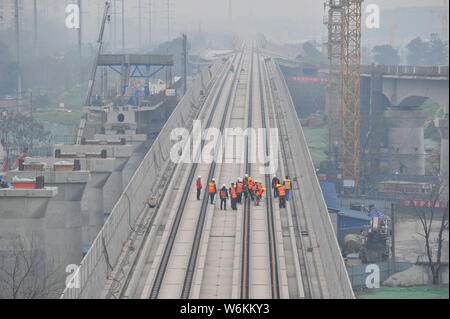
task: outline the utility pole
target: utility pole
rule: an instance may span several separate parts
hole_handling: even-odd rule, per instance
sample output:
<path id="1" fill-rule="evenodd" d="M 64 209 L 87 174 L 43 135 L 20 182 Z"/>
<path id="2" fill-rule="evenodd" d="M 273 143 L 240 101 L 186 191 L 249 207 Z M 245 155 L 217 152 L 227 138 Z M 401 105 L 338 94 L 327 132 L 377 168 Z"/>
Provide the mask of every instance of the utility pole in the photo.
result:
<path id="1" fill-rule="evenodd" d="M 138 34 L 138 38 L 139 36 L 138 42 L 138 46 L 140 50 L 142 46 L 142 4 L 141 0 L 138 0 L 138 29 L 139 27 Z"/>
<path id="2" fill-rule="evenodd" d="M 78 0 L 79 14 L 79 22 L 80 24 L 78 30 L 78 47 L 79 71 L 79 76 L 80 86 L 83 80 L 83 73 L 82 68 L 83 70 L 82 53 L 82 21 L 83 23 L 82 14 L 82 0 Z"/>
<path id="3" fill-rule="evenodd" d="M 149 48 L 151 48 L 152 40 L 152 0 L 149 0 L 149 34 L 148 32 L 149 38 Z"/>
<path id="4" fill-rule="evenodd" d="M 117 0 L 113 0 L 113 13 L 114 11 L 113 18 L 113 49 L 115 53 L 117 46 Z"/>
<path id="5" fill-rule="evenodd" d="M 15 0 L 14 5 L 14 9 L 15 29 L 15 47 L 16 51 L 17 71 L 18 75 L 17 82 L 17 94 L 16 96 L 18 104 L 22 96 L 22 86 L 21 65 L 20 40 L 20 33 L 19 12 L 19 0 Z"/>
<path id="6" fill-rule="evenodd" d="M 34 42 L 35 54 L 37 49 L 38 35 L 38 27 L 37 18 L 38 14 L 37 5 L 37 0 L 34 0 L 33 5 L 34 29 Z"/>
<path id="7" fill-rule="evenodd" d="M 392 227 L 391 225 L 392 230 L 391 239 L 392 240 L 391 247 L 391 258 L 392 262 L 391 273 L 392 274 L 396 273 L 396 256 L 395 237 L 395 227 L 396 219 L 395 204 L 393 203 L 391 203 L 391 221 Z"/>
<path id="8" fill-rule="evenodd" d="M 170 0 L 166 0 L 167 6 L 167 32 L 168 40 L 166 41 L 170 42 Z M 167 47 L 168 49 L 168 46 Z"/>
<path id="9" fill-rule="evenodd" d="M 182 37 L 183 41 L 183 76 L 184 90 L 184 94 L 186 94 L 187 90 L 187 67 L 188 61 L 187 42 L 187 37 L 184 33 Z"/>
<path id="10" fill-rule="evenodd" d="M 121 12 L 122 16 L 121 23 L 122 21 L 122 53 L 125 53 L 125 0 L 122 0 L 122 8 Z"/>

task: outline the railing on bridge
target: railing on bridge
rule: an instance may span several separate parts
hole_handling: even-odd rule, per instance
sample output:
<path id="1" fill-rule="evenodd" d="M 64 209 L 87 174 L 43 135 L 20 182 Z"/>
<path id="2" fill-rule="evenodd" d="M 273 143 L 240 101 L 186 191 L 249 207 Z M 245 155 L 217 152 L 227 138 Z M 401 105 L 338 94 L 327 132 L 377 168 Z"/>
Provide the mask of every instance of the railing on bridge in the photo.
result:
<path id="1" fill-rule="evenodd" d="M 449 77 L 449 66 L 418 66 L 396 65 L 362 65 L 361 68 L 361 74 L 370 74 L 374 72 L 380 73 L 388 75 L 411 76 L 418 76 L 441 77 Z"/>

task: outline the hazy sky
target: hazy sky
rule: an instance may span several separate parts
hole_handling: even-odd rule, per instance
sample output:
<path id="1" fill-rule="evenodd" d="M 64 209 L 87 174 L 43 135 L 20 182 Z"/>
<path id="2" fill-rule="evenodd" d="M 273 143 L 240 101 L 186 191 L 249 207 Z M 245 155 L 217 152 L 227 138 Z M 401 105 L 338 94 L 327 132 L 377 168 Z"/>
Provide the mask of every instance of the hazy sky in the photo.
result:
<path id="1" fill-rule="evenodd" d="M 233 16 L 247 16 L 250 14 L 260 17 L 299 17 L 303 13 L 315 15 L 322 14 L 324 0 L 232 0 L 233 4 Z M 198 17 L 206 16 L 223 16 L 228 14 L 228 0 L 171 0 L 178 11 L 177 15 L 183 13 Z M 444 0 L 366 0 L 363 4 L 377 4 L 384 8 L 442 5 Z"/>

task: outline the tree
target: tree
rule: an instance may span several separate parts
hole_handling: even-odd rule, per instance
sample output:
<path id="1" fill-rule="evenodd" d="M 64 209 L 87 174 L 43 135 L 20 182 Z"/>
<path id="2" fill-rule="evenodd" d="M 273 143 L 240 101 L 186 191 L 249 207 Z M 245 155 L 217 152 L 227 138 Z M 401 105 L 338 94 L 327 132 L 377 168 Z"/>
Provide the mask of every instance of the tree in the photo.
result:
<path id="1" fill-rule="evenodd" d="M 37 143 L 49 142 L 48 141 L 50 137 L 50 132 L 45 130 L 44 126 L 40 123 L 34 120 L 28 115 L 19 112 L 9 113 L 5 112 L 4 114 L 0 114 L 0 142 L 3 147 L 6 154 L 6 160 L 9 160 L 12 152 L 20 153 L 32 148 Z"/>
<path id="2" fill-rule="evenodd" d="M 427 57 L 428 51 L 429 53 L 429 48 L 428 43 L 423 41 L 420 37 L 418 37 L 410 41 L 406 47 L 408 51 L 408 55 L 407 60 L 409 65 L 413 65 L 420 66 L 426 65 Z"/>
<path id="3" fill-rule="evenodd" d="M 417 233 L 417 234 L 424 239 L 424 243 L 425 256 L 419 256 L 419 260 L 425 257 L 426 263 L 430 269 L 432 277 L 432 283 L 436 285 L 439 284 L 439 277 L 443 262 L 442 259 L 443 244 L 447 237 L 448 238 L 449 216 L 448 211 L 442 209 L 442 212 L 437 213 L 437 209 L 431 206 L 429 207 L 418 207 L 414 204 L 413 206 L 419 221 L 421 231 Z M 436 202 L 441 198 L 445 199 L 448 198 L 448 177 L 441 176 L 440 181 L 437 185 L 433 185 L 433 189 L 428 198 L 429 202 L 432 203 Z M 413 201 L 414 199 L 405 195 L 406 199 Z"/>
<path id="4" fill-rule="evenodd" d="M 412 40 L 406 47 L 408 51 L 408 64 L 411 65 L 423 66 L 426 65 L 448 65 L 448 43 L 444 43 L 437 34 L 431 34 L 431 38 L 430 41 L 424 41 L 419 37 Z"/>
<path id="5" fill-rule="evenodd" d="M 39 248 L 39 240 L 34 236 L 29 242 L 18 235 L 14 238 L 11 238 L 8 245 L 9 249 L 0 256 L 0 299 L 44 299 L 57 298 L 61 292 L 61 283 L 51 265 L 46 262 L 45 256 Z"/>
<path id="6" fill-rule="evenodd" d="M 374 56 L 374 62 L 377 64 L 394 65 L 398 65 L 400 62 L 400 58 L 398 52 L 399 51 L 395 49 L 390 45 L 378 45 L 378 46 L 373 47 L 372 52 Z"/>
<path id="7" fill-rule="evenodd" d="M 0 96 L 5 95 L 12 95 L 16 89 L 17 77 L 17 65 L 13 61 L 8 48 L 1 40 L 0 42 Z"/>
<path id="8" fill-rule="evenodd" d="M 428 65 L 444 65 L 448 64 L 448 45 L 441 40 L 438 36 L 437 34 L 432 34 L 431 39 L 429 43 L 429 52 L 427 55 L 427 61 L 426 61 Z"/>

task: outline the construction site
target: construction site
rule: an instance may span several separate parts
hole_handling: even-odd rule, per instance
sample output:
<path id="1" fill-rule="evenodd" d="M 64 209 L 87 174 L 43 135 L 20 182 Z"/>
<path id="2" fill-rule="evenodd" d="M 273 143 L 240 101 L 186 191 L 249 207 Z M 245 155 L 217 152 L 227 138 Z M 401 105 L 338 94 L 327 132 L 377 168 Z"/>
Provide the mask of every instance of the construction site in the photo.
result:
<path id="1" fill-rule="evenodd" d="M 400 1 L 322 0 L 315 4 L 296 4 L 291 0 L 276 5 L 267 1 L 225 1 L 217 6 L 194 0 L 189 4 L 174 0 L 114 0 L 104 1 L 0 0 L 0 299 L 273 299 L 448 299 L 449 265 L 448 191 L 449 177 L 448 0 L 406 4 Z"/>

